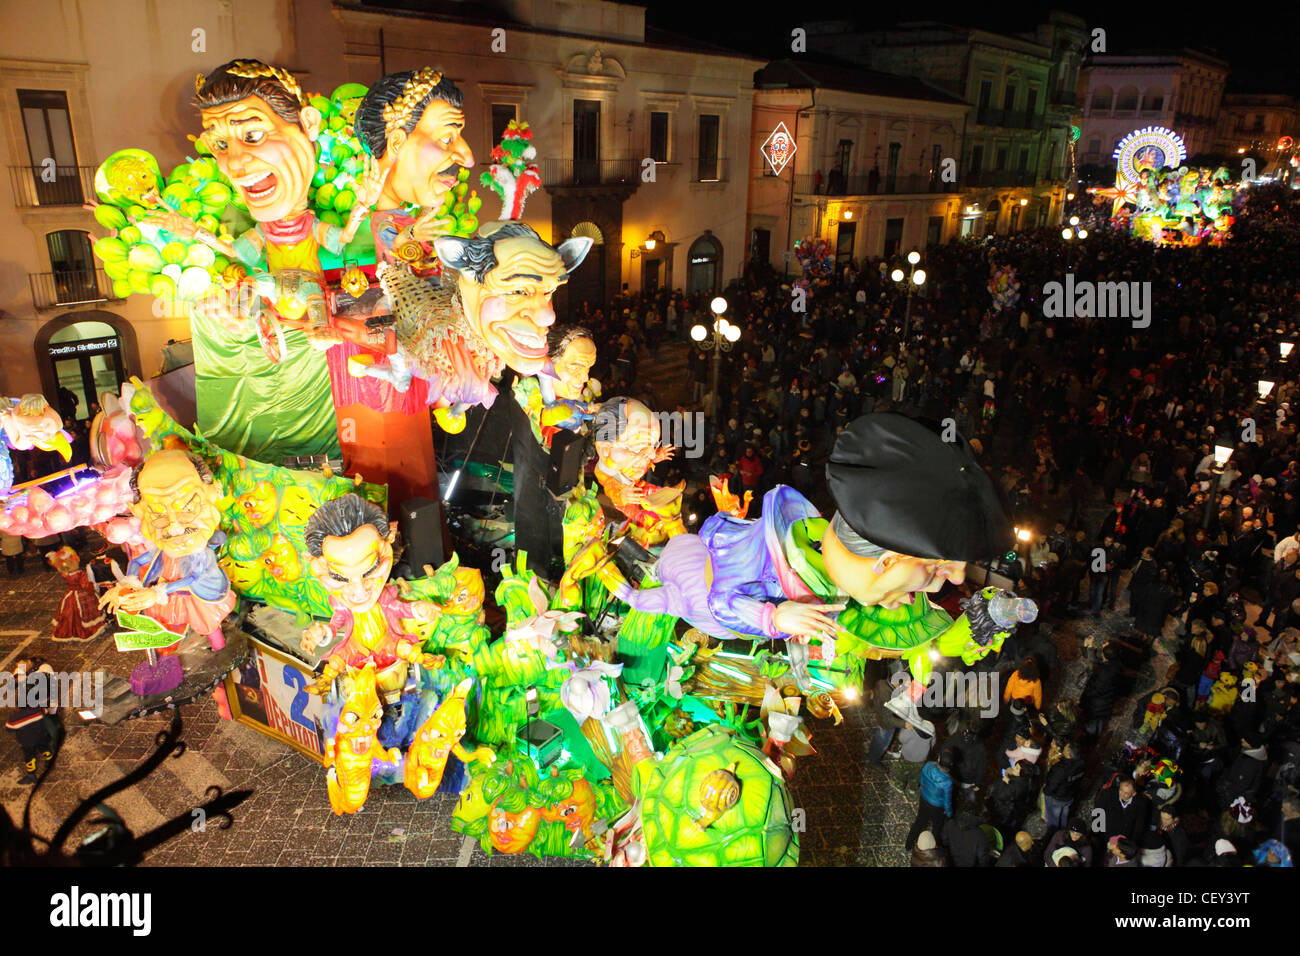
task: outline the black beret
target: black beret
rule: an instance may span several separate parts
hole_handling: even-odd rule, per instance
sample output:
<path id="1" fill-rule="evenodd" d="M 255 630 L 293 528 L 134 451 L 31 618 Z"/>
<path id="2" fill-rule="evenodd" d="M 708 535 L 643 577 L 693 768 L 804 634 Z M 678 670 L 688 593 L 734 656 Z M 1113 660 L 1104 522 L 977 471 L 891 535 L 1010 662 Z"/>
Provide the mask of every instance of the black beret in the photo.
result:
<path id="1" fill-rule="evenodd" d="M 938 423 L 914 419 L 895 413 L 874 413 L 855 419 L 838 437 L 826 469 L 828 487 L 842 518 L 855 532 L 875 544 L 892 551 L 921 558 L 980 561 L 999 556 L 1014 547 L 1014 535 L 1008 510 L 1000 491 L 974 457 L 966 440 L 956 433 L 952 442 L 943 441 Z"/>

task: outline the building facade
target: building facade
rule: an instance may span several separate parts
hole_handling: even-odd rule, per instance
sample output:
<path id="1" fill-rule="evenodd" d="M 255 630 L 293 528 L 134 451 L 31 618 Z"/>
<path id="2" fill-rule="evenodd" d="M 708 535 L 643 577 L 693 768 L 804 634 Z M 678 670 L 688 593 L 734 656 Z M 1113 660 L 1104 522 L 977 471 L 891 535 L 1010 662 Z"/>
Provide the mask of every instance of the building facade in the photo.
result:
<path id="1" fill-rule="evenodd" d="M 291 70 L 307 90 L 327 93 L 346 81 L 371 82 L 382 74 L 434 64 L 456 81 L 466 96 L 467 138 L 482 166 L 510 118 L 529 122 L 535 134 L 545 189 L 531 197 L 524 219 L 545 238 L 558 242 L 574 234 L 591 235 L 598 250 L 556 297 L 561 315 L 570 301 L 606 302 L 626 283 L 633 290 L 663 286 L 701 290 L 720 288 L 741 272 L 746 254 L 746 180 L 754 72 L 763 62 L 645 28 L 643 9 L 601 0 L 508 3 L 505 17 L 469 2 L 455 8 L 479 16 L 437 17 L 324 0 L 175 0 L 166 4 L 142 4 L 138 0 L 57 1 L 8 11 L 7 30 L 0 34 L 0 158 L 9 169 L 9 194 L 0 197 L 0 393 L 53 395 L 63 386 L 77 398 L 76 417 L 85 418 L 97 396 L 132 375 L 154 376 L 170 341 L 189 339 L 189 321 L 142 296 L 113 300 L 112 284 L 96 266 L 92 239 L 105 234 L 86 207 L 94 201 L 93 172 L 114 151 L 131 145 L 151 151 L 165 170 L 186 159 L 199 118 L 191 103 L 195 75 L 236 57 L 256 57 Z M 476 183 L 484 199 L 482 218 L 498 215 L 498 199 Z"/>
<path id="2" fill-rule="evenodd" d="M 746 255 L 746 169 L 752 108 L 752 75 L 762 62 L 645 27 L 643 8 L 595 0 L 536 3 L 514 0 L 504 5 L 510 19 L 430 17 L 336 3 L 335 14 L 345 40 L 346 79 L 369 84 L 381 74 L 435 64 L 457 82 L 466 97 L 467 140 L 482 164 L 509 118 L 526 119 L 533 131 L 545 188 L 529 199 L 524 219 L 553 243 L 577 234 L 593 237 L 596 251 L 555 297 L 562 311 L 568 302 L 604 303 L 626 284 L 631 292 L 667 287 L 699 292 L 720 288 L 740 274 Z M 494 209 L 495 196 L 486 196 L 484 210 Z"/>
<path id="3" fill-rule="evenodd" d="M 193 154 L 187 137 L 199 133 L 198 113 L 191 104 L 195 75 L 238 56 L 260 58 L 291 68 L 308 88 L 342 80 L 323 66 L 339 62 L 342 47 L 326 0 L 266 3 L 261 0 L 178 0 L 164 4 L 141 4 L 137 0 L 55 1 L 47 4 L 6 9 L 6 30 L 0 32 L 0 160 L 8 169 L 8 194 L 0 193 L 0 395 L 40 391 L 52 399 L 63 388 L 76 399 L 75 418 L 86 419 L 99 393 L 115 390 L 129 375 L 153 376 L 163 368 L 169 341 L 189 340 L 189 320 L 145 296 L 114 300 L 111 284 L 92 256 L 90 242 L 106 233 L 92 217 L 94 169 L 112 152 L 130 146 L 149 150 L 166 170 Z"/>
<path id="4" fill-rule="evenodd" d="M 835 23 L 809 24 L 808 48 L 876 70 L 913 77 L 955 96 L 972 109 L 956 162 L 958 182 L 964 201 L 960 232 L 964 235 L 1010 232 L 1058 221 L 1070 173 L 1069 152 L 1075 76 L 1086 36 L 1085 23 L 1077 17 L 1056 13 L 1033 33 L 1015 36 L 935 23 L 904 24 L 890 29 L 854 33 Z"/>
<path id="5" fill-rule="evenodd" d="M 1300 154 L 1297 143 L 1300 138 L 1300 104 L 1292 97 L 1281 94 L 1225 94 L 1217 131 L 1217 151 L 1228 157 L 1245 153 L 1263 157 L 1266 161 L 1257 168 L 1258 175 L 1271 175 L 1290 170 L 1290 160 Z"/>
<path id="6" fill-rule="evenodd" d="M 1130 132 L 1148 126 L 1164 126 L 1182 136 L 1189 158 L 1216 150 L 1220 110 L 1230 65 L 1225 61 L 1191 50 L 1137 55 L 1096 54 L 1089 57 L 1082 72 L 1081 90 L 1083 101 L 1079 161 L 1081 165 L 1113 165 L 1112 154 L 1119 141 Z"/>
<path id="7" fill-rule="evenodd" d="M 961 202 L 956 183 L 943 177 L 943 159 L 957 155 L 969 110 L 960 99 L 913 79 L 803 61 L 780 60 L 755 74 L 753 130 L 748 168 L 750 257 L 780 270 L 798 271 L 798 263 L 785 258 L 797 240 L 813 237 L 826 239 L 834 249 L 837 267 L 867 257 L 885 256 L 946 241 L 958 232 Z M 772 135 L 784 127 L 796 146 L 792 160 L 779 174 L 762 150 Z"/>

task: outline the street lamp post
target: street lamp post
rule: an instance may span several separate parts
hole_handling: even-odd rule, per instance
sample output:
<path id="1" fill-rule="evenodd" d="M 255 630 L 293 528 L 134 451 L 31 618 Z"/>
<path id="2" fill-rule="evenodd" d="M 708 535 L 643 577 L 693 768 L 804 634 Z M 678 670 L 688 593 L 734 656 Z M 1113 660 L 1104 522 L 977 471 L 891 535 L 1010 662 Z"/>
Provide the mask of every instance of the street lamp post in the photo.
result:
<path id="1" fill-rule="evenodd" d="M 1078 216 L 1071 216 L 1069 220 L 1069 226 L 1062 230 L 1062 237 L 1067 243 L 1067 270 L 1071 269 L 1073 264 L 1073 248 L 1070 244 L 1071 240 L 1077 238 L 1081 240 L 1086 238 L 1088 234 L 1087 230 L 1079 225 L 1080 221 Z"/>
<path id="2" fill-rule="evenodd" d="M 721 353 L 730 350 L 741 335 L 740 328 L 722 317 L 728 306 L 726 299 L 720 296 L 711 300 L 710 307 L 715 316 L 711 338 L 707 328 L 703 325 L 698 324 L 692 327 L 690 335 L 700 349 L 706 352 L 713 351 L 711 387 L 715 425 L 721 421 L 721 411 L 718 391 Z"/>
<path id="3" fill-rule="evenodd" d="M 916 268 L 921 258 L 919 251 L 913 250 L 907 256 L 908 263 L 912 268 L 910 275 L 906 275 L 902 269 L 895 268 L 890 275 L 894 282 L 900 282 L 907 281 L 907 292 L 903 338 L 906 344 L 910 331 L 910 305 L 914 291 L 918 289 L 925 283 L 927 275 L 924 269 Z"/>

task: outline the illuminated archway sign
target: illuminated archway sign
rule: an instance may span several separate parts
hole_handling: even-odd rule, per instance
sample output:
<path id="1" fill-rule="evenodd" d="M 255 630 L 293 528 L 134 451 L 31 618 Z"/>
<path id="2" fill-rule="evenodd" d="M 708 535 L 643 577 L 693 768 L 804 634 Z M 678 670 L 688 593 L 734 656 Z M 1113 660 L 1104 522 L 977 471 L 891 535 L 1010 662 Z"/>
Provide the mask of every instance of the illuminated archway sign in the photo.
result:
<path id="1" fill-rule="evenodd" d="M 1112 155 L 1117 161 L 1117 181 L 1125 183 L 1138 183 L 1144 170 L 1165 167 L 1178 167 L 1187 157 L 1186 147 L 1182 138 L 1172 130 L 1158 126 L 1151 126 L 1131 132 L 1120 141 Z"/>
<path id="2" fill-rule="evenodd" d="M 780 122 L 761 147 L 761 151 L 776 175 L 780 175 L 782 171 L 795 154 L 797 146 L 784 123 Z"/>

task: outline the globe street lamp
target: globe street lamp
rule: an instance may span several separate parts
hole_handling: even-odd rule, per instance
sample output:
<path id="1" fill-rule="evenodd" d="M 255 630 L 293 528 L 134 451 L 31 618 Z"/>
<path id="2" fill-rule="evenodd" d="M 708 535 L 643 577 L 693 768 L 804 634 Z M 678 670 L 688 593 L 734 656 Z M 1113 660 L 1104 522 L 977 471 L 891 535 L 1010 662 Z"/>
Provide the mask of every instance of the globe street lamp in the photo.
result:
<path id="1" fill-rule="evenodd" d="M 904 330 L 903 336 L 906 343 L 910 329 L 910 306 L 913 294 L 918 289 L 925 283 L 927 276 L 925 270 L 916 267 L 922 257 L 918 251 L 914 250 L 907 255 L 907 261 L 912 268 L 911 275 L 906 275 L 902 269 L 896 268 L 891 272 L 891 279 L 897 283 L 907 280 L 907 293 Z"/>
<path id="2" fill-rule="evenodd" d="M 1088 234 L 1087 230 L 1079 225 L 1080 221 L 1078 216 L 1072 216 L 1069 220 L 1069 226 L 1063 229 L 1061 234 L 1063 239 L 1067 242 L 1067 269 L 1072 268 L 1072 260 L 1073 256 L 1072 249 L 1068 244 L 1075 238 L 1081 239 L 1085 239 Z"/>
<path id="3" fill-rule="evenodd" d="M 710 307 L 715 316 L 711 337 L 707 328 L 699 323 L 692 327 L 690 334 L 700 349 L 706 352 L 713 351 L 712 374 L 712 390 L 715 424 L 721 421 L 721 411 L 718 390 L 721 352 L 731 351 L 733 345 L 741 336 L 741 329 L 723 318 L 723 313 L 729 308 L 726 299 L 720 296 L 711 300 Z"/>

